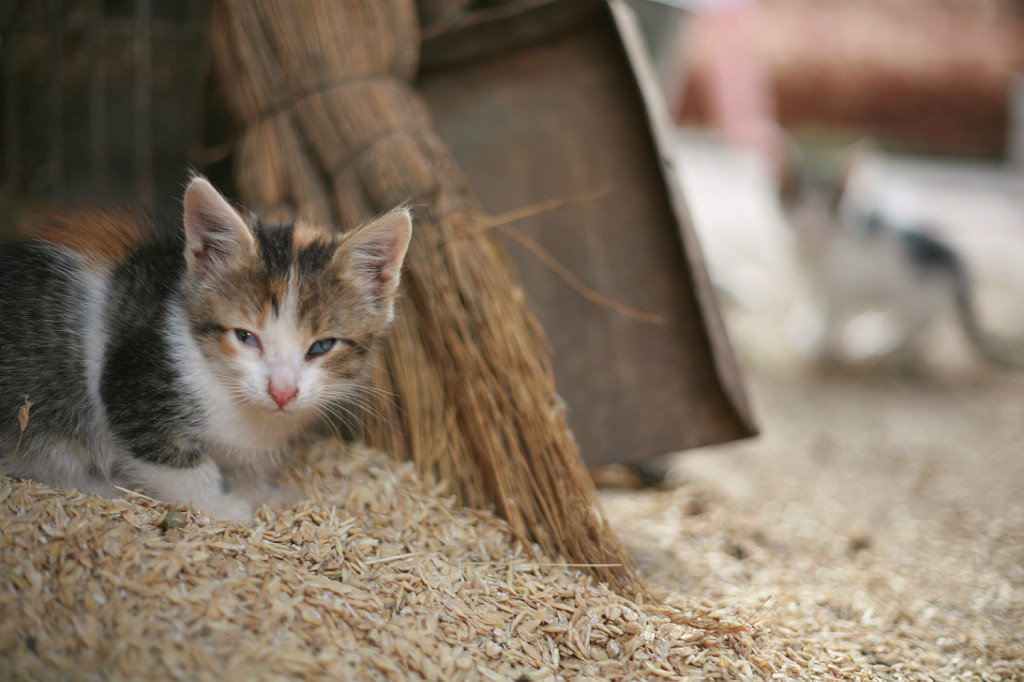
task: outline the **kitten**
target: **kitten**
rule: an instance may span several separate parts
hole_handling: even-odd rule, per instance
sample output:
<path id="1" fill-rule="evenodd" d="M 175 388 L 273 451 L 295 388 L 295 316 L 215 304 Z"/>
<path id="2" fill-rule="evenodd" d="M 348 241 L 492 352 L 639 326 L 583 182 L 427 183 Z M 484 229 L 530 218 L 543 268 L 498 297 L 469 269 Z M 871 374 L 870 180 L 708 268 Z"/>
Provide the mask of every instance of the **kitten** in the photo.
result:
<path id="1" fill-rule="evenodd" d="M 1013 366 L 1021 364 L 1016 351 L 989 338 L 980 327 L 975 311 L 970 280 L 964 262 L 950 246 L 934 235 L 934 229 L 914 217 L 914 212 L 893 202 L 883 203 L 868 186 L 854 182 L 868 147 L 859 143 L 848 156 L 838 180 L 805 162 L 791 174 L 784 202 L 796 239 L 797 248 L 821 299 L 823 326 L 814 350 L 819 359 L 826 361 L 847 360 L 845 333 L 854 317 L 868 310 L 881 310 L 898 329 L 881 358 L 903 363 L 915 361 L 921 339 L 931 323 L 952 306 L 967 340 L 990 362 Z"/>
<path id="2" fill-rule="evenodd" d="M 55 216 L 24 229 L 0 247 L 0 473 L 108 496 L 117 495 L 117 486 L 140 489 L 157 499 L 202 507 L 220 519 L 247 520 L 259 504 L 282 505 L 294 501 L 294 492 L 271 486 L 269 476 L 290 444 L 337 403 L 353 398 L 369 372 L 371 351 L 390 323 L 401 267 L 412 232 L 410 214 L 401 208 L 343 236 L 302 222 L 270 224 L 244 219 L 203 177 L 194 177 L 185 191 L 183 225 L 166 231 L 131 213 L 93 211 Z M 17 414 L 26 397 L 32 404 L 27 428 L 20 434 Z"/>

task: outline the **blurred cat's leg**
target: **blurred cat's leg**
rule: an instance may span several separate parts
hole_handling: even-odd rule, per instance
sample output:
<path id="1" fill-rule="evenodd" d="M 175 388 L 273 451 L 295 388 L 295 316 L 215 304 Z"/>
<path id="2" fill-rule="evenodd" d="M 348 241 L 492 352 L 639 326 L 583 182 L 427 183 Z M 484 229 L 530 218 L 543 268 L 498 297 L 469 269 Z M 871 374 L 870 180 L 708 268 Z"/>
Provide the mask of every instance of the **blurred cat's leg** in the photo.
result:
<path id="1" fill-rule="evenodd" d="M 212 459 L 202 458 L 193 466 L 175 467 L 152 463 L 129 456 L 121 463 L 119 470 L 129 487 L 140 487 L 145 493 L 163 501 L 194 506 L 208 511 L 218 519 L 233 521 L 247 521 L 252 518 L 253 504 L 240 495 L 226 491 L 224 478 L 219 467 Z"/>
<path id="2" fill-rule="evenodd" d="M 908 285 L 901 296 L 896 300 L 891 310 L 899 329 L 899 337 L 888 355 L 888 364 L 895 369 L 907 371 L 915 371 L 921 369 L 924 348 L 927 340 L 927 332 L 930 325 L 940 312 L 942 300 L 935 295 L 942 291 L 931 291 L 918 286 Z"/>
<path id="3" fill-rule="evenodd" d="M 832 292 L 828 292 L 824 299 L 821 311 L 823 320 L 817 341 L 813 346 L 816 359 L 820 364 L 829 365 L 842 362 L 845 357 L 844 348 L 844 333 L 850 318 L 850 306 L 844 298 Z"/>

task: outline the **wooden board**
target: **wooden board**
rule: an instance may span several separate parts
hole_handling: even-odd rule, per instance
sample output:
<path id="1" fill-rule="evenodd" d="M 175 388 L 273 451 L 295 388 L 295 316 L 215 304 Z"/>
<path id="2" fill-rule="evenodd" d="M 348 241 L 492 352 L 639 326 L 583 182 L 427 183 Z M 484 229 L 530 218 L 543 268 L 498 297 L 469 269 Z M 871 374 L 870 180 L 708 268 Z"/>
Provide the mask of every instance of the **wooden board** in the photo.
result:
<path id="1" fill-rule="evenodd" d="M 630 13 L 623 4 L 566 1 L 510 3 L 437 30 L 426 29 L 420 85 L 434 116 L 436 128 L 450 147 L 485 210 L 495 215 L 552 199 L 608 189 L 603 195 L 515 222 L 512 238 L 502 237 L 553 345 L 557 387 L 569 410 L 570 424 L 591 467 L 616 462 L 637 462 L 654 455 L 753 435 L 755 426 L 667 152 L 668 123 Z M 604 299 L 585 296 L 545 261 L 545 254 Z M 631 310 L 655 316 L 658 322 L 633 320 Z M 543 249 L 525 248 L 523 236 Z"/>

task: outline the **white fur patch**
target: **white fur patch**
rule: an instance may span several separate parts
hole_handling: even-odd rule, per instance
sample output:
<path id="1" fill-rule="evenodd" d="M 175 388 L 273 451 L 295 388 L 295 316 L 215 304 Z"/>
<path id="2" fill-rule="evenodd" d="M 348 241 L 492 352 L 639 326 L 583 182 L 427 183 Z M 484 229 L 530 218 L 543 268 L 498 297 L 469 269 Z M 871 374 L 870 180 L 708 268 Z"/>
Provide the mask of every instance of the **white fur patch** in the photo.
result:
<path id="1" fill-rule="evenodd" d="M 276 463 L 280 453 L 307 422 L 290 415 L 277 415 L 254 400 L 265 393 L 265 387 L 228 385 L 229 379 L 221 378 L 212 372 L 190 332 L 184 314 L 177 303 L 171 305 L 168 323 L 168 334 L 172 340 L 171 349 L 180 380 L 195 396 L 206 417 L 203 435 L 211 455 L 221 462 L 264 469 Z M 240 389 L 246 393 L 238 395 Z"/>
<path id="2" fill-rule="evenodd" d="M 241 496 L 224 492 L 222 475 L 216 463 L 211 459 L 205 459 L 197 465 L 189 468 L 174 468 L 131 458 L 124 465 L 124 473 L 133 485 L 164 501 L 192 506 L 204 509 L 221 519 L 235 521 L 246 521 L 252 517 L 252 505 Z"/>
<path id="3" fill-rule="evenodd" d="M 83 267 L 82 282 L 84 297 L 82 301 L 83 313 L 83 326 L 81 339 L 85 364 L 85 371 L 88 394 L 98 422 L 97 430 L 107 430 L 107 425 L 105 410 L 100 394 L 100 381 L 103 368 L 104 355 L 107 342 L 107 333 L 105 327 L 109 284 L 106 272 L 101 274 Z"/>

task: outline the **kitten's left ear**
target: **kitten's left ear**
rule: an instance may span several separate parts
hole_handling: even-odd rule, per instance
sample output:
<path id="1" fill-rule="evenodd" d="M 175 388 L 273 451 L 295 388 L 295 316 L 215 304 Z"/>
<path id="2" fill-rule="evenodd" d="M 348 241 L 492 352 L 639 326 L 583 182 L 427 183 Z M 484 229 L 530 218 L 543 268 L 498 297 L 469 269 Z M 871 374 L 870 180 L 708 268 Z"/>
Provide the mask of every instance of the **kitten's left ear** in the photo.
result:
<path id="1" fill-rule="evenodd" d="M 399 283 L 401 267 L 411 238 L 412 225 L 411 216 L 407 209 L 396 209 L 354 231 L 346 240 L 342 247 L 343 265 L 352 280 L 359 289 L 377 303 L 390 308 Z"/>
<path id="2" fill-rule="evenodd" d="M 186 237 L 186 260 L 190 269 L 195 269 L 205 273 L 221 267 L 255 245 L 252 233 L 241 217 L 225 198 L 204 178 L 197 175 L 190 182 L 184 195 L 184 225 Z"/>

